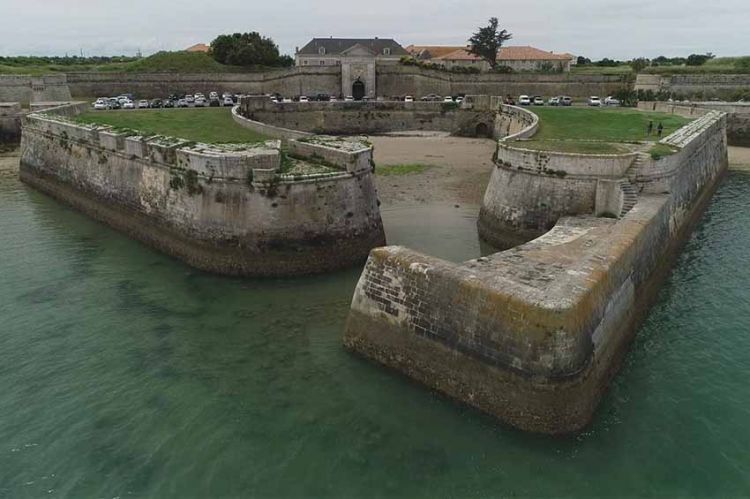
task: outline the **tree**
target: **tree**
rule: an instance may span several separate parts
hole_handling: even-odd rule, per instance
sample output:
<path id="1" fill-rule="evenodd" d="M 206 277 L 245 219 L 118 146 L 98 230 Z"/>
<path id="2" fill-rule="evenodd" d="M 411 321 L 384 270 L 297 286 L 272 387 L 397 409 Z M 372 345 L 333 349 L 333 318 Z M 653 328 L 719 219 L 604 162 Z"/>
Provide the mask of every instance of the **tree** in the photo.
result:
<path id="1" fill-rule="evenodd" d="M 591 64 L 592 61 L 590 59 L 583 56 L 578 56 L 577 60 L 577 64 L 580 65 L 584 65 Z"/>
<path id="2" fill-rule="evenodd" d="M 220 63 L 224 64 L 242 66 L 278 66 L 288 64 L 288 60 L 280 57 L 278 48 L 272 39 L 261 36 L 257 31 L 248 33 L 235 33 L 231 35 L 220 35 L 211 42 L 211 53 L 214 59 Z"/>
<path id="3" fill-rule="evenodd" d="M 631 61 L 630 64 L 634 72 L 638 73 L 650 65 L 650 61 L 645 58 L 636 58 Z"/>
<path id="4" fill-rule="evenodd" d="M 688 56 L 686 63 L 689 66 L 701 66 L 711 59 L 715 57 L 712 53 L 708 52 L 710 53 L 704 54 L 692 54 Z"/>
<path id="5" fill-rule="evenodd" d="M 469 53 L 476 55 L 486 61 L 493 70 L 497 65 L 497 59 L 499 50 L 505 41 L 510 40 L 513 35 L 506 30 L 498 30 L 499 20 L 495 17 L 490 18 L 488 26 L 479 28 L 477 32 L 469 39 L 470 46 Z"/>

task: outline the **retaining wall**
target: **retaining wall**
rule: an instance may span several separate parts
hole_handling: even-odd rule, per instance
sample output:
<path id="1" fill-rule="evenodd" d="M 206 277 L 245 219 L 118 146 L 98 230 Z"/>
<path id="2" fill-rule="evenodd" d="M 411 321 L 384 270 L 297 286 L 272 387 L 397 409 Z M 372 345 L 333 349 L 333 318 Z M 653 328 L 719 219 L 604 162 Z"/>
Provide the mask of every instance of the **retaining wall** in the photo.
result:
<path id="1" fill-rule="evenodd" d="M 209 146 L 172 138 L 134 136 L 105 127 L 83 125 L 70 122 L 59 115 L 74 115 L 88 105 L 52 109 L 52 114 L 32 114 L 27 117 L 22 136 L 20 176 L 23 181 L 128 234 L 197 268 L 222 274 L 261 276 L 293 275 L 329 271 L 363 261 L 371 248 L 384 244 L 384 235 L 372 173 L 372 147 L 350 148 L 327 162 L 329 173 L 291 175 L 282 173 L 278 142 L 247 146 Z M 319 155 L 337 146 L 333 139 L 320 139 Z"/>
<path id="2" fill-rule="evenodd" d="M 487 134 L 491 134 L 495 123 L 495 111 L 485 108 L 471 106 L 463 107 L 453 103 L 431 102 L 421 102 L 377 101 L 343 102 L 273 103 L 266 97 L 241 97 L 238 113 L 251 121 L 260 122 L 276 128 L 314 133 L 341 135 L 364 134 L 376 134 L 389 132 L 421 130 L 428 131 L 445 131 L 458 135 L 475 136 L 479 125 L 483 124 Z"/>
<path id="3" fill-rule="evenodd" d="M 457 265 L 398 246 L 373 249 L 356 289 L 344 336 L 344 345 L 354 352 L 395 369 L 428 386 L 524 430 L 555 434 L 579 431 L 587 425 L 611 379 L 619 368 L 628 346 L 676 252 L 704 208 L 727 165 L 726 116 L 715 112 L 678 139 L 684 147 L 671 158 L 678 167 L 672 171 L 669 193 L 643 194 L 634 208 L 619 220 L 584 215 L 561 219 L 549 233 L 517 248 Z"/>
<path id="4" fill-rule="evenodd" d="M 708 74 L 674 75 L 663 76 L 659 75 L 642 75 L 637 76 L 635 83 L 635 89 L 670 92 L 681 98 L 702 98 L 706 99 L 715 98 L 730 100 L 736 99 L 735 94 L 745 91 L 750 87 L 750 74 Z"/>
<path id="5" fill-rule="evenodd" d="M 19 102 L 0 102 L 0 143 L 5 142 L 16 142 L 20 139 L 22 110 Z"/>
<path id="6" fill-rule="evenodd" d="M 59 102 L 71 100 L 71 94 L 67 82 L 66 75 L 47 75 L 38 77 L 34 77 L 26 75 L 0 75 L 0 102 L 19 102 L 26 106 L 29 102 L 46 101 L 54 101 Z"/>

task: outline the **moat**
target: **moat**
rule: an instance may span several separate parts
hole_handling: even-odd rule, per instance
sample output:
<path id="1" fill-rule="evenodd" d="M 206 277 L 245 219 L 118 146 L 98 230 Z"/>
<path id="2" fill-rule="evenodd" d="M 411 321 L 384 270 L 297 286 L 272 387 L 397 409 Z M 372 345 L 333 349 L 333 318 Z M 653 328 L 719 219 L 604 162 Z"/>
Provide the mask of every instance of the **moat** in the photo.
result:
<path id="1" fill-rule="evenodd" d="M 750 489 L 748 406 L 750 300 L 747 295 L 748 270 L 750 173 L 734 170 L 727 176 L 682 254 L 588 431 L 574 438 L 550 438 L 520 433 L 344 352 L 340 337 L 361 267 L 325 276 L 278 280 L 243 280 L 206 275 L 144 246 L 22 185 L 5 157 L 0 173 L 0 305 L 3 321 L 0 338 L 0 497 L 79 496 L 94 497 L 235 495 L 252 490 L 257 496 L 421 497 L 633 495 L 738 496 Z M 458 262 L 481 254 L 476 228 L 478 204 L 435 202 L 384 204 L 382 213 L 388 240 Z"/>

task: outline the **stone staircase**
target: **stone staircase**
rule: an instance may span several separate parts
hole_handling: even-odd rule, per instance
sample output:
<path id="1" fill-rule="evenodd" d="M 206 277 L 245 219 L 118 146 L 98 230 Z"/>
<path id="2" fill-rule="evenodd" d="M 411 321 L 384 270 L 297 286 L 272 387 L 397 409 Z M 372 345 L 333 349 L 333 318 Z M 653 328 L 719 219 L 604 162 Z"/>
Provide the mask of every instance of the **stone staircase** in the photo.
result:
<path id="1" fill-rule="evenodd" d="M 622 218 L 634 207 L 638 200 L 638 191 L 636 186 L 628 179 L 623 179 L 619 181 L 620 190 L 623 192 L 623 206 L 619 217 Z"/>
<path id="2" fill-rule="evenodd" d="M 650 159 L 650 155 L 645 152 L 641 151 L 637 153 L 636 158 L 628 169 L 625 173 L 625 175 L 632 184 L 636 184 L 637 178 L 643 167 Z"/>

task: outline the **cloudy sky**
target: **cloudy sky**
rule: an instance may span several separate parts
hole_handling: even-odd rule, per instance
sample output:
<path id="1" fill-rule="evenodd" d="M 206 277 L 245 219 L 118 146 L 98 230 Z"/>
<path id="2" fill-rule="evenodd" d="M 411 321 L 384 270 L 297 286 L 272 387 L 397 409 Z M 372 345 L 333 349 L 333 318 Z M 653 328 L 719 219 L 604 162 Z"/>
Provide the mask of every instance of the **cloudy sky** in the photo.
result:
<path id="1" fill-rule="evenodd" d="M 178 50 L 199 42 L 210 42 L 217 34 L 241 31 L 258 31 L 273 38 L 284 52 L 290 53 L 314 36 L 359 37 L 393 37 L 402 44 L 463 44 L 475 28 L 492 16 L 500 17 L 501 25 L 515 34 L 511 44 L 536 46 L 544 49 L 596 58 L 609 57 L 623 59 L 642 56 L 675 55 L 710 52 L 725 56 L 750 54 L 750 0 L 725 0 L 713 2 L 702 0 L 527 0 L 514 2 L 499 0 L 384 0 L 357 2 L 353 0 L 320 0 L 308 3 L 290 0 L 259 1 L 247 0 L 0 0 L 0 55 L 51 55 L 78 54 L 93 55 L 134 54 L 139 50 L 146 54 L 161 50 Z"/>

